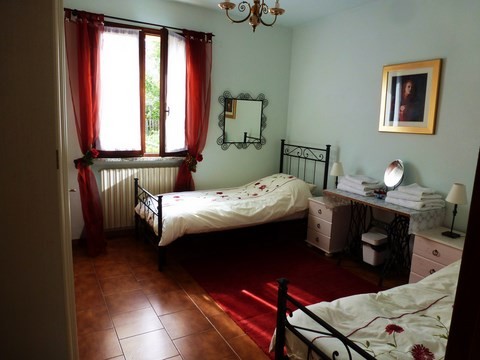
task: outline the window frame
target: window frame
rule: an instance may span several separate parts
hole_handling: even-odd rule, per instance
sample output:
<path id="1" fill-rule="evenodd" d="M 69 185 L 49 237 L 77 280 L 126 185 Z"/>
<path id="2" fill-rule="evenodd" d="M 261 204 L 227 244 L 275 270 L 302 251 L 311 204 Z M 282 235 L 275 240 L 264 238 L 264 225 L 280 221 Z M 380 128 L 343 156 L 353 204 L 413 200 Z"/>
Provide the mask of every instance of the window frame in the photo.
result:
<path id="1" fill-rule="evenodd" d="M 114 27 L 135 29 L 140 31 L 139 36 L 139 61 L 140 67 L 139 71 L 140 77 L 140 82 L 139 86 L 140 94 L 140 112 L 141 150 L 119 151 L 111 151 L 99 150 L 99 158 L 129 158 L 138 157 L 149 158 L 184 156 L 187 154 L 187 149 L 181 151 L 169 152 L 165 152 L 165 127 L 167 110 L 166 109 L 167 78 L 168 64 L 168 29 L 164 27 L 160 29 L 157 29 L 112 22 L 104 22 L 104 26 Z M 159 102 L 160 106 L 159 113 L 159 154 L 145 154 L 146 147 L 145 144 L 145 54 L 145 38 L 147 35 L 160 36 L 160 97 Z"/>

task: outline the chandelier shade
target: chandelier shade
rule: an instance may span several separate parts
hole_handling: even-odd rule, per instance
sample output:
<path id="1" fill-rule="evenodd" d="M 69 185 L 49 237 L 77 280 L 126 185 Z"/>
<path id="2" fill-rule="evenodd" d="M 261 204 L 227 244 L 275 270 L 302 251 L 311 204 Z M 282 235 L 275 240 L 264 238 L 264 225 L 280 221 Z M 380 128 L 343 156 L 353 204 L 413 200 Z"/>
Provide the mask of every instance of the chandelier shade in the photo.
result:
<path id="1" fill-rule="evenodd" d="M 280 7 L 279 0 L 276 0 L 274 7 L 269 7 L 265 2 L 265 0 L 253 0 L 253 5 L 246 1 L 243 1 L 238 4 L 238 10 L 241 14 L 247 12 L 245 17 L 239 19 L 235 19 L 231 17 L 229 12 L 237 7 L 236 4 L 228 0 L 220 3 L 217 5 L 223 10 L 225 10 L 226 16 L 234 23 L 241 23 L 249 20 L 249 23 L 252 27 L 254 33 L 257 26 L 261 24 L 268 26 L 274 25 L 277 19 L 277 16 L 284 14 L 285 10 Z M 269 22 L 264 21 L 263 16 L 267 14 L 273 15 L 273 19 Z"/>

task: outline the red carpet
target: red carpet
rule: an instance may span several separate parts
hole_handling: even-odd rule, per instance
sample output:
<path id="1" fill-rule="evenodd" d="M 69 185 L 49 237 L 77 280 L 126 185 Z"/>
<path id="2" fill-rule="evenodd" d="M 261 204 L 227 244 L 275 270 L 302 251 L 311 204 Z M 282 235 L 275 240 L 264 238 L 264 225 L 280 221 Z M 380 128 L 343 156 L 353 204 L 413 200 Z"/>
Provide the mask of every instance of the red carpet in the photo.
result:
<path id="1" fill-rule="evenodd" d="M 340 297 L 361 293 L 379 291 L 376 286 L 351 274 L 325 258 L 323 254 L 309 247 L 302 241 L 278 241 L 274 239 L 241 240 L 229 238 L 216 244 L 209 243 L 195 250 L 181 260 L 182 264 L 195 279 L 241 328 L 267 353 L 271 337 L 275 328 L 277 288 L 276 278 L 284 277 L 289 280 L 289 293 L 305 304 L 333 300 Z"/>

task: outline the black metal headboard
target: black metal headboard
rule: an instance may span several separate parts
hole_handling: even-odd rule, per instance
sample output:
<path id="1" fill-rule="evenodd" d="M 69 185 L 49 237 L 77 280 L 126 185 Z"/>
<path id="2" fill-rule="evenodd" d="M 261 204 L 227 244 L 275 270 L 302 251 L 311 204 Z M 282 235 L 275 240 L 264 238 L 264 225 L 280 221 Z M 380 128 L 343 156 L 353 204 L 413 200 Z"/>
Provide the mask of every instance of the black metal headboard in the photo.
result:
<path id="1" fill-rule="evenodd" d="M 286 143 L 284 138 L 281 142 L 280 169 L 281 173 L 285 172 L 298 177 L 307 182 L 314 184 L 316 184 L 317 170 L 317 165 L 324 162 L 324 166 L 318 167 L 323 168 L 323 189 L 327 189 L 328 179 L 328 174 L 331 145 L 326 145 L 325 148 L 318 148 Z"/>

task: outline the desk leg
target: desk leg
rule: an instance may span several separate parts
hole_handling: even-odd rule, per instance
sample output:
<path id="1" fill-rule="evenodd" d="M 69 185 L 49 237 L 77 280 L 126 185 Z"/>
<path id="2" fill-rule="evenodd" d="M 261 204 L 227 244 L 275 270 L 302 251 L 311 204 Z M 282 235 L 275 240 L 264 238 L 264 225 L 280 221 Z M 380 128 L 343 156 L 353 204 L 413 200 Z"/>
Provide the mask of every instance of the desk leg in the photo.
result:
<path id="1" fill-rule="evenodd" d="M 370 206 L 355 202 L 351 201 L 351 213 L 348 232 L 347 237 L 347 244 L 344 253 L 348 253 L 354 257 L 361 258 L 362 256 L 362 234 L 368 230 L 370 221 L 372 217 L 372 210 Z M 339 262 L 342 261 L 340 257 Z"/>
<path id="2" fill-rule="evenodd" d="M 388 236 L 389 254 L 382 271 L 379 285 L 382 285 L 384 277 L 392 270 L 410 270 L 410 235 L 408 231 L 409 227 L 409 218 L 404 216 L 396 215 L 388 227 Z"/>

